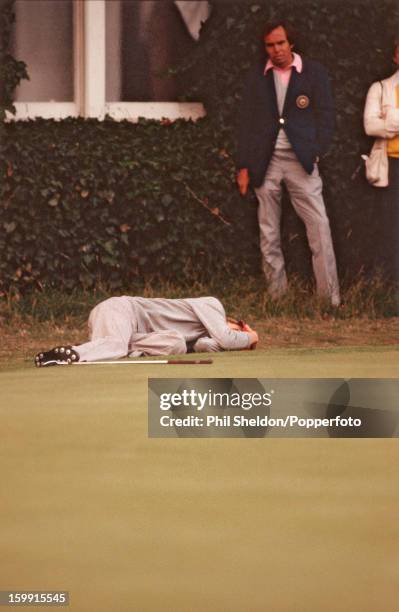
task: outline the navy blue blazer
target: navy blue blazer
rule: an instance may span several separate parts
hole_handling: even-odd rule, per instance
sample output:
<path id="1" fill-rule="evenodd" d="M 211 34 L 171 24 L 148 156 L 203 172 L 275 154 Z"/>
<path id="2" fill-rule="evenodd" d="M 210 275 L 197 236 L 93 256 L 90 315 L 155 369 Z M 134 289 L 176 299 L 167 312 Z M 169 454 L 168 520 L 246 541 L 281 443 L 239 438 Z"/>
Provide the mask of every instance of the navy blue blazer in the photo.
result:
<path id="1" fill-rule="evenodd" d="M 279 113 L 273 74 L 273 70 L 269 70 L 264 76 L 264 63 L 256 65 L 249 71 L 244 87 L 239 119 L 237 162 L 238 169 L 248 168 L 252 185 L 257 188 L 262 184 L 268 166 L 273 153 L 279 129 L 285 129 L 289 141 L 298 159 L 306 171 L 311 175 L 316 158 L 325 155 L 331 143 L 334 127 L 334 105 L 327 70 L 317 62 L 302 58 L 303 63 L 302 72 L 298 73 L 293 67 L 281 118 Z"/>

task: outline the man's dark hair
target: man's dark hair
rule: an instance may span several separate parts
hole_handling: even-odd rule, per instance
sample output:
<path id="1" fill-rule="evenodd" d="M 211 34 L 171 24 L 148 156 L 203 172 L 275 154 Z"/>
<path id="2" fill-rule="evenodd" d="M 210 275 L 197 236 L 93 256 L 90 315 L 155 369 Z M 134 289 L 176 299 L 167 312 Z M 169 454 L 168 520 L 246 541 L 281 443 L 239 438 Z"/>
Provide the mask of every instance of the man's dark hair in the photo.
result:
<path id="1" fill-rule="evenodd" d="M 287 36 L 287 40 L 288 40 L 290 44 L 295 44 L 297 39 L 296 33 L 293 27 L 287 22 L 283 20 L 273 20 L 275 21 L 268 22 L 265 26 L 263 30 L 263 39 L 268 35 L 274 30 L 279 27 L 282 27 L 285 31 Z"/>
<path id="2" fill-rule="evenodd" d="M 392 47 L 392 55 L 395 55 L 396 52 L 399 47 L 399 36 L 396 36 L 394 39 Z"/>

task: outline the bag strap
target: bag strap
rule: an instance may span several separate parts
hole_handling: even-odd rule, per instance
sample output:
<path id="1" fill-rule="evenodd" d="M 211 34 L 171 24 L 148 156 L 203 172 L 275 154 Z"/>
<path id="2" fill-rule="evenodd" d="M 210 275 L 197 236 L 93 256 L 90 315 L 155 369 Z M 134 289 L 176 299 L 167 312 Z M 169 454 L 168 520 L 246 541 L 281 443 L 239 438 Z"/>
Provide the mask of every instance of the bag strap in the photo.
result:
<path id="1" fill-rule="evenodd" d="M 379 81 L 379 82 L 381 86 L 381 93 L 380 108 L 382 114 L 383 108 L 383 85 L 382 81 Z"/>

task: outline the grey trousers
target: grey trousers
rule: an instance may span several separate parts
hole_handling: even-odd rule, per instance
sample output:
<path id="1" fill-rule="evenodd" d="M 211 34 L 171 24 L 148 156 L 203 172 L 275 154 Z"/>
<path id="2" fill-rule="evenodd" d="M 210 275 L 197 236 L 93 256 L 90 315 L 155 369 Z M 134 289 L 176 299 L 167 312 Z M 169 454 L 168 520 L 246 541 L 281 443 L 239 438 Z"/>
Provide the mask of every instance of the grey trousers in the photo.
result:
<path id="1" fill-rule="evenodd" d="M 287 290 L 287 280 L 281 244 L 280 226 L 282 209 L 281 204 L 282 182 L 286 185 L 294 209 L 305 225 L 307 237 L 312 254 L 312 262 L 318 295 L 329 298 L 333 305 L 339 305 L 340 297 L 335 258 L 329 222 L 322 195 L 322 183 L 316 163 L 313 173 L 310 175 L 305 171 L 292 150 L 276 150 L 269 165 L 263 184 L 255 190 L 259 202 L 258 213 L 263 269 L 269 285 L 269 292 L 274 298 L 281 295 Z"/>
<path id="2" fill-rule="evenodd" d="M 128 297 L 117 297 L 107 299 L 96 306 L 91 312 L 89 318 L 89 325 L 90 341 L 86 343 L 72 347 L 78 352 L 81 361 L 91 361 L 113 359 L 117 359 L 128 356 L 135 357 L 142 355 L 154 356 L 158 355 L 183 354 L 187 352 L 186 342 L 182 334 L 176 331 L 170 330 L 142 333 L 136 332 L 137 324 L 132 315 L 132 308 Z"/>

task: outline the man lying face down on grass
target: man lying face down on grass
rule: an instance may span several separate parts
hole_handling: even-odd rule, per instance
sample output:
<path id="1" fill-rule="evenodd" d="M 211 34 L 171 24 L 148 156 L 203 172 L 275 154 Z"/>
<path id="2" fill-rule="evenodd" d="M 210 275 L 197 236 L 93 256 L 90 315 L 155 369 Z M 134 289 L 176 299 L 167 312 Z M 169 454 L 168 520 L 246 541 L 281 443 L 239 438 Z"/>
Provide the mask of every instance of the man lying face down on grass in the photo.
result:
<path id="1" fill-rule="evenodd" d="M 110 298 L 100 303 L 91 311 L 88 322 L 90 337 L 89 342 L 76 346 L 60 346 L 37 354 L 35 360 L 36 366 L 57 365 L 57 362 L 66 363 L 81 361 L 95 361 L 128 357 L 170 355 L 191 352 L 212 352 L 228 350 L 242 350 L 255 348 L 258 341 L 258 334 L 245 323 L 227 318 L 222 303 L 214 297 L 179 299 L 149 298 L 122 296 Z"/>

